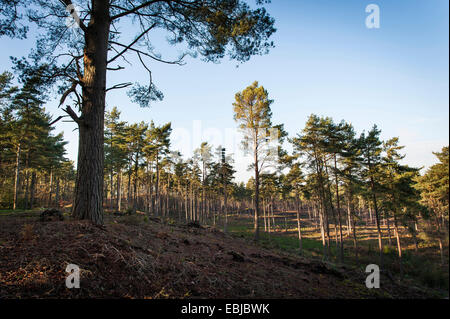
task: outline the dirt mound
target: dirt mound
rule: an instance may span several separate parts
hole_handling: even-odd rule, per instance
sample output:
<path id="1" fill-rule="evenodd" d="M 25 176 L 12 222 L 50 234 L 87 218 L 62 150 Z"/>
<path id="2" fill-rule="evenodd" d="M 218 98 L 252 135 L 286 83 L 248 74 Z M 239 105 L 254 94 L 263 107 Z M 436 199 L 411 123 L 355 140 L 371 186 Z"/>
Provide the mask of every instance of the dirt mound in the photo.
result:
<path id="1" fill-rule="evenodd" d="M 106 226 L 99 228 L 87 222 L 63 221 L 39 222 L 39 214 L 22 218 L 11 216 L 0 218 L 0 298 L 84 298 L 88 297 L 105 298 L 299 298 L 423 298 L 431 296 L 422 290 L 391 283 L 387 286 L 378 289 L 367 289 L 364 284 L 366 274 L 346 268 L 340 268 L 316 261 L 264 249 L 242 239 L 234 238 L 210 227 L 194 227 L 190 225 L 164 225 L 157 219 L 149 219 L 142 216 L 107 216 Z M 81 270 L 81 289 L 68 289 L 65 285 L 67 264 L 77 264 Z"/>

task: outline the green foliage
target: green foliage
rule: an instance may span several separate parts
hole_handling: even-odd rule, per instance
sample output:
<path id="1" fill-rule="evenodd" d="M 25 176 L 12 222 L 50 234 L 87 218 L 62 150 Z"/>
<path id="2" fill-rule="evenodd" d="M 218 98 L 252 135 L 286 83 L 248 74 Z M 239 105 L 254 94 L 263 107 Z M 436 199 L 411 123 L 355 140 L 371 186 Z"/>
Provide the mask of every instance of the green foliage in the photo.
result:
<path id="1" fill-rule="evenodd" d="M 0 146 L 1 150 L 0 159 L 0 173 L 2 177 L 0 183 L 2 190 L 0 194 L 0 204 L 4 207 L 9 207 L 14 201 L 14 189 L 17 188 L 17 198 L 15 203 L 17 207 L 27 208 L 31 206 L 31 194 L 35 192 L 37 178 L 50 174 L 59 180 L 72 182 L 75 178 L 73 164 L 64 157 L 66 152 L 64 146 L 68 143 L 63 140 L 63 133 L 53 135 L 54 126 L 50 114 L 46 113 L 43 107 L 46 96 L 41 89 L 44 83 L 38 74 L 28 75 L 24 73 L 20 74 L 19 79 L 21 84 L 20 88 L 11 86 L 12 77 L 11 73 L 3 73 L 0 77 L 0 102 L 1 106 L 0 123 Z M 31 180 L 35 181 L 34 185 Z"/>

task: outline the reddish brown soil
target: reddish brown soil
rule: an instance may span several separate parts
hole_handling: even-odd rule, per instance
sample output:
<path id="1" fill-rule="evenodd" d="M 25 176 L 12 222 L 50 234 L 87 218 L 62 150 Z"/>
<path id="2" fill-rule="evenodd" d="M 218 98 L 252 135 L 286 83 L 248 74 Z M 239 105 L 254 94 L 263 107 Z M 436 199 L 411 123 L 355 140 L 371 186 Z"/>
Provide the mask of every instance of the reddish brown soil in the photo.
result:
<path id="1" fill-rule="evenodd" d="M 201 228 L 185 225 L 164 225 L 157 219 L 144 220 L 143 216 L 107 217 L 106 227 L 100 228 L 87 222 L 71 221 L 39 221 L 37 213 L 20 213 L 20 217 L 12 214 L 0 217 L 0 298 L 205 298 L 425 298 L 434 296 L 423 289 L 395 283 L 381 276 L 381 289 L 367 289 L 364 284 L 366 274 L 360 271 L 330 265 L 320 262 L 264 249 L 246 240 L 232 237 L 212 228 Z M 67 264 L 77 264 L 81 269 L 81 289 L 69 289 L 65 287 L 66 269 Z"/>

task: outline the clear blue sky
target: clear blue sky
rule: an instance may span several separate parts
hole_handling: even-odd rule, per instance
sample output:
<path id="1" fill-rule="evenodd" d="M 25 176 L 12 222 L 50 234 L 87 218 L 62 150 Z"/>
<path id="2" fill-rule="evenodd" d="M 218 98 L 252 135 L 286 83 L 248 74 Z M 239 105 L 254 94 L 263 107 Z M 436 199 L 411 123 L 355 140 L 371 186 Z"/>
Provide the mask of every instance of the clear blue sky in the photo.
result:
<path id="1" fill-rule="evenodd" d="M 107 98 L 108 109 L 116 105 L 122 112 L 122 119 L 133 122 L 154 120 L 158 124 L 171 121 L 174 128 L 183 129 L 195 136 L 195 126 L 200 123 L 203 130 L 210 128 L 206 133 L 216 131 L 224 135 L 227 130 L 237 128 L 233 118 L 232 105 L 234 94 L 257 80 L 264 86 L 275 101 L 272 107 L 274 123 L 284 123 L 291 137 L 303 128 L 307 117 L 312 113 L 332 117 L 337 121 L 344 119 L 354 124 L 358 133 L 376 123 L 382 130 L 382 139 L 398 136 L 406 154 L 405 163 L 418 167 L 431 165 L 436 161 L 431 152 L 439 150 L 449 143 L 449 42 L 449 2 L 445 0 L 347 0 L 343 1 L 307 0 L 274 0 L 267 7 L 268 11 L 276 20 L 277 31 L 273 39 L 276 46 L 268 55 L 255 57 L 236 68 L 236 62 L 225 60 L 220 64 L 212 64 L 188 58 L 184 67 L 151 63 L 154 81 L 164 94 L 166 99 L 145 110 L 131 103 L 125 91 L 110 93 Z M 9 56 L 26 56 L 34 42 L 2 38 L 0 55 L 1 71 L 10 68 Z M 108 84 L 112 85 L 125 80 L 147 82 L 148 76 L 136 63 L 124 72 L 108 76 Z M 65 138 L 70 141 L 67 155 L 76 161 L 77 135 L 74 123 L 58 123 L 57 131 L 64 130 Z M 381 22 L 380 29 L 366 29 L 366 6 L 372 3 L 379 5 Z M 155 48 L 167 57 L 177 57 L 178 49 L 166 45 L 161 34 L 155 34 Z M 245 180 L 252 174 L 245 170 L 248 161 L 236 158 L 237 180 Z M 188 145 L 201 141 L 194 138 L 192 143 L 183 143 L 179 148 L 186 154 L 199 145 Z M 53 100 L 45 107 L 56 116 L 63 113 Z"/>

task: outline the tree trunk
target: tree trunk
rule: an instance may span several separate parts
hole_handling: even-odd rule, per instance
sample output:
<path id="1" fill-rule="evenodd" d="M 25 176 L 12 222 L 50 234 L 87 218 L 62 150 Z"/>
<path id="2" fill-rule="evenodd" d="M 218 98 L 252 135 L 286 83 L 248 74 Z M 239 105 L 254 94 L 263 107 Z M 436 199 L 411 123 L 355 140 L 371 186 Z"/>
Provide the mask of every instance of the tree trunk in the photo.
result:
<path id="1" fill-rule="evenodd" d="M 371 178 L 371 184 L 372 198 L 375 214 L 376 225 L 377 229 L 378 237 L 379 250 L 380 266 L 382 266 L 383 262 L 383 255 L 382 236 L 381 229 L 377 203 L 376 192 L 375 194 L 374 183 L 373 178 Z"/>
<path id="2" fill-rule="evenodd" d="M 343 262 L 344 254 L 344 250 L 343 237 L 342 231 L 341 210 L 340 206 L 339 189 L 337 171 L 337 159 L 335 154 L 334 156 L 334 161 L 335 175 L 336 193 L 338 220 L 340 239 L 340 260 L 341 264 Z"/>
<path id="3" fill-rule="evenodd" d="M 114 203 L 113 198 L 114 191 L 113 184 L 113 171 L 111 168 L 110 175 L 110 205 L 109 203 L 110 209 L 113 209 L 114 204 L 112 203 Z"/>
<path id="4" fill-rule="evenodd" d="M 299 248 L 299 253 L 302 254 L 302 237 L 301 228 L 300 211 L 300 206 L 299 195 L 298 193 L 296 197 L 296 201 L 297 221 L 298 230 Z"/>
<path id="5" fill-rule="evenodd" d="M 36 174 L 36 172 L 33 171 L 32 173 L 30 189 L 30 197 L 29 208 L 32 209 L 33 209 L 34 198 L 35 194 Z"/>
<path id="6" fill-rule="evenodd" d="M 166 199 L 166 209 L 165 207 L 166 212 L 166 216 L 169 217 L 169 201 L 170 197 L 169 196 L 170 180 L 170 175 L 168 171 L 167 176 L 167 182 Z"/>
<path id="7" fill-rule="evenodd" d="M 48 202 L 47 206 L 49 207 L 52 206 L 52 199 L 53 183 L 53 170 L 51 167 L 50 172 L 50 182 L 49 189 Z"/>
<path id="8" fill-rule="evenodd" d="M 120 212 L 121 210 L 121 201 L 122 197 L 121 182 L 122 172 L 120 169 L 117 175 L 117 204 L 116 206 L 118 211 Z"/>
<path id="9" fill-rule="evenodd" d="M 255 174 L 255 196 L 254 201 L 255 205 L 254 220 L 254 240 L 257 241 L 259 240 L 259 175 L 258 150 L 256 146 L 256 140 L 255 142 L 254 156 Z"/>
<path id="10" fill-rule="evenodd" d="M 59 209 L 60 206 L 60 202 L 59 204 L 60 198 L 60 181 L 58 177 L 56 180 L 55 200 L 56 204 L 56 205 Z"/>
<path id="11" fill-rule="evenodd" d="M 347 203 L 347 237 L 350 237 L 350 235 L 352 231 L 351 215 L 350 200 L 350 198 Z"/>
<path id="12" fill-rule="evenodd" d="M 263 213 L 264 227 L 264 231 L 267 232 L 267 227 L 266 212 L 266 206 L 264 196 L 262 201 L 263 209 Z"/>
<path id="13" fill-rule="evenodd" d="M 324 259 L 327 259 L 328 257 L 328 251 L 327 244 L 325 236 L 325 230 L 324 213 L 325 209 L 324 211 L 323 205 L 319 204 L 320 205 L 318 209 L 319 209 L 320 228 L 321 232 L 322 243 L 323 247 L 323 251 Z"/>
<path id="14" fill-rule="evenodd" d="M 400 237 L 399 233 L 398 224 L 396 216 L 396 212 L 393 212 L 394 222 L 394 226 L 396 235 L 398 254 L 400 267 L 400 271 L 401 277 L 403 276 L 402 257 L 402 251 Z"/>
<path id="15" fill-rule="evenodd" d="M 442 265 L 446 264 L 443 262 L 445 261 L 443 249 L 442 236 L 441 232 L 440 221 L 438 216 L 436 216 L 435 219 L 437 227 L 437 234 L 439 246 L 441 259 L 441 263 Z"/>
<path id="16" fill-rule="evenodd" d="M 391 231 L 390 225 L 389 216 L 387 212 L 385 212 L 385 219 L 388 231 L 388 234 L 389 246 L 392 246 Z"/>
<path id="17" fill-rule="evenodd" d="M 227 204 L 227 191 L 226 182 L 224 182 L 224 219 L 224 233 L 227 233 L 228 224 L 228 220 L 227 215 L 228 215 Z"/>
<path id="18" fill-rule="evenodd" d="M 156 177 L 155 190 L 156 208 L 156 215 L 159 215 L 160 213 L 160 200 L 159 181 L 160 176 L 159 167 L 159 155 L 157 151 L 156 156 Z"/>
<path id="19" fill-rule="evenodd" d="M 78 219 L 87 219 L 96 224 L 103 224 L 103 209 L 102 204 L 103 200 L 104 158 L 104 121 L 108 43 L 110 23 L 108 0 L 98 0 L 92 2 L 92 14 L 85 33 L 84 62 L 84 69 L 82 95 L 82 115 L 79 120 L 79 142 L 75 196 L 73 211 L 73 216 Z"/>
<path id="20" fill-rule="evenodd" d="M 20 170 L 20 159 L 21 147 L 21 143 L 19 143 L 17 147 L 16 158 L 15 180 L 14 183 L 14 195 L 13 206 L 13 210 L 15 210 L 17 206 L 17 204 L 19 193 Z"/>
<path id="21" fill-rule="evenodd" d="M 137 194 L 138 190 L 137 189 L 138 171 L 139 155 L 137 151 L 136 155 L 135 164 L 134 174 L 133 189 L 133 213 L 136 213 L 137 207 Z"/>

